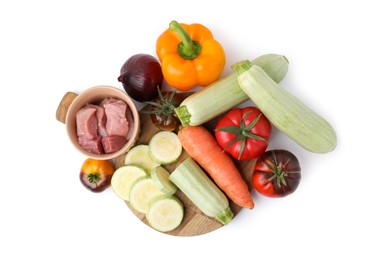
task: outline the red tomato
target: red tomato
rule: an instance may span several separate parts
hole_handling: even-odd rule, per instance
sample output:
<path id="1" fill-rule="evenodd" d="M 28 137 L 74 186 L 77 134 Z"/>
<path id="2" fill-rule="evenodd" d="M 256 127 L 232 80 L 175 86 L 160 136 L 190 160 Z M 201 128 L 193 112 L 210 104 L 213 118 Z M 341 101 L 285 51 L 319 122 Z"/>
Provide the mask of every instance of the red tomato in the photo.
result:
<path id="1" fill-rule="evenodd" d="M 237 160 L 246 160 L 258 157 L 263 154 L 268 146 L 268 141 L 271 135 L 272 128 L 270 123 L 263 113 L 258 108 L 251 106 L 243 108 L 236 108 L 231 110 L 222 117 L 216 126 L 215 136 L 218 143 L 224 150 Z"/>
<path id="2" fill-rule="evenodd" d="M 294 192 L 297 188 L 300 182 L 301 176 L 301 170 L 299 162 L 295 155 L 288 151 L 284 150 L 271 150 L 266 152 L 257 160 L 252 177 L 252 183 L 254 188 L 263 195 L 274 198 L 279 197 L 284 197 Z"/>

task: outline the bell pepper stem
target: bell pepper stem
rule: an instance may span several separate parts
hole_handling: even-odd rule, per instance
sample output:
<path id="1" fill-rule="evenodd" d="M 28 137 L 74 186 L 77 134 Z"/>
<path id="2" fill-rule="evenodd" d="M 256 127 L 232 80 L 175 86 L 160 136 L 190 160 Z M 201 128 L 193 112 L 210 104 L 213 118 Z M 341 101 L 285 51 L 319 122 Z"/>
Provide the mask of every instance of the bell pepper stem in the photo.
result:
<path id="1" fill-rule="evenodd" d="M 189 60 L 196 58 L 200 53 L 201 49 L 201 45 L 197 42 L 192 40 L 188 34 L 184 29 L 177 21 L 174 20 L 170 22 L 169 27 L 171 30 L 177 33 L 181 40 L 181 41 L 178 46 L 178 52 L 180 56 L 186 59 L 191 59 Z"/>

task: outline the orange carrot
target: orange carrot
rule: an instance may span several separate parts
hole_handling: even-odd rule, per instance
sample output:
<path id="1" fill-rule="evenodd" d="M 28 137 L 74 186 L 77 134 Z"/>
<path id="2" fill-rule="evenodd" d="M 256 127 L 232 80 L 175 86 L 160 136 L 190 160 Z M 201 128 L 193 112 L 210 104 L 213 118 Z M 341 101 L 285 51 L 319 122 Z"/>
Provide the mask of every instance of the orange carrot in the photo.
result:
<path id="1" fill-rule="evenodd" d="M 233 202 L 240 206 L 252 209 L 254 205 L 248 186 L 241 176 L 241 174 L 228 154 L 224 153 L 222 148 L 218 144 L 210 132 L 202 126 L 184 126 L 178 133 L 179 138 L 183 147 L 190 156 L 205 170 L 219 187 Z"/>

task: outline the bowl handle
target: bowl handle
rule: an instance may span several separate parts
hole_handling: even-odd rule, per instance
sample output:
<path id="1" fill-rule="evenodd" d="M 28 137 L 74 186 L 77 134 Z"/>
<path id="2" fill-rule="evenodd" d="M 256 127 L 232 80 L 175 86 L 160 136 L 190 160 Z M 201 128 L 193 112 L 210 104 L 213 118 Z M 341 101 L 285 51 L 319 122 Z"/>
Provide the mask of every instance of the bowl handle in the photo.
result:
<path id="1" fill-rule="evenodd" d="M 56 114 L 56 119 L 61 122 L 64 123 L 65 123 L 66 119 L 66 115 L 70 105 L 77 96 L 77 94 L 72 92 L 67 92 L 63 97 L 57 109 Z"/>

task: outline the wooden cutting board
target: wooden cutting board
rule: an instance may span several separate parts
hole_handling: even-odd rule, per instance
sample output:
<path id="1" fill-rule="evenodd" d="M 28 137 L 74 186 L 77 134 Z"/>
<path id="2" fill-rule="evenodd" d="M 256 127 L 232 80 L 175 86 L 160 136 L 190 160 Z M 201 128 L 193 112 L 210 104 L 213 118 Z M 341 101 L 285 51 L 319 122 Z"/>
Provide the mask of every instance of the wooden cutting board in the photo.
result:
<path id="1" fill-rule="evenodd" d="M 224 226 L 213 218 L 209 217 L 204 214 L 179 190 L 174 194 L 181 200 L 184 206 L 184 218 L 180 226 L 173 231 L 165 233 L 166 234 L 177 236 L 195 236 L 208 233 Z M 149 115 L 141 112 L 140 114 L 141 124 L 141 132 L 138 140 L 136 144 L 147 144 L 153 135 L 160 130 L 152 123 Z M 252 189 L 251 178 L 256 160 L 254 158 L 253 160 L 241 161 L 234 160 L 244 179 L 248 185 L 250 190 Z M 56 114 L 56 119 L 64 124 L 67 110 L 69 106 L 77 95 L 72 92 L 67 92 L 64 96 L 58 107 Z M 183 153 L 177 162 L 164 166 L 170 173 L 183 161 L 190 156 L 183 148 Z M 147 221 L 145 215 L 140 213 L 133 209 L 129 203 L 125 201 L 126 206 L 146 225 L 149 226 Z M 125 154 L 115 158 L 114 163 L 117 168 L 124 165 Z M 242 208 L 229 200 L 231 208 L 235 216 L 241 212 Z M 203 125 L 212 132 L 219 118 L 217 118 Z M 147 106 L 141 110 L 148 109 Z M 232 221 L 236 221 L 234 217 Z"/>

